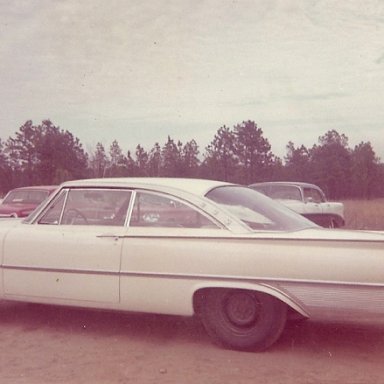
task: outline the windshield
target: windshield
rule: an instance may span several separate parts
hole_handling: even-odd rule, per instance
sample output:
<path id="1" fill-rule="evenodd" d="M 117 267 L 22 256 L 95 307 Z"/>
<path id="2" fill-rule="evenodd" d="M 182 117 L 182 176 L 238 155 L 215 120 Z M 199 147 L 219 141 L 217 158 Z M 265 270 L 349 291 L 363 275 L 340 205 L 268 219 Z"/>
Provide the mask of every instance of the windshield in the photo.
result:
<path id="1" fill-rule="evenodd" d="M 41 203 L 48 195 L 48 191 L 32 190 L 18 190 L 16 191 L 11 191 L 6 197 L 3 201 L 3 204 L 33 204 L 33 205 Z"/>
<path id="2" fill-rule="evenodd" d="M 291 231 L 315 227 L 317 225 L 284 206 L 258 192 L 247 187 L 239 186 L 224 186 L 216 188 L 207 193 L 206 197 L 224 207 L 254 230 L 262 229 L 269 230 L 287 230 Z"/>

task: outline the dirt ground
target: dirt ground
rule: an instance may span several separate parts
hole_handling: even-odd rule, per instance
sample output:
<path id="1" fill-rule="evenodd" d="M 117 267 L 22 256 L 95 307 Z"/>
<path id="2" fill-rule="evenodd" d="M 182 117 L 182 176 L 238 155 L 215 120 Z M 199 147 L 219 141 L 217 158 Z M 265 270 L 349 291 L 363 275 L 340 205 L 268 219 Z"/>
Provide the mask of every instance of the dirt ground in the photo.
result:
<path id="1" fill-rule="evenodd" d="M 375 384 L 384 383 L 384 324 L 345 324 L 305 322 L 288 326 L 280 340 L 268 352 L 258 353 L 240 352 L 222 349 L 212 343 L 197 319 L 154 315 L 102 312 L 61 307 L 13 303 L 0 303 L 0 384 L 49 383 L 107 383 L 176 383 L 221 384 L 225 383 L 302 384 L 322 383 Z"/>

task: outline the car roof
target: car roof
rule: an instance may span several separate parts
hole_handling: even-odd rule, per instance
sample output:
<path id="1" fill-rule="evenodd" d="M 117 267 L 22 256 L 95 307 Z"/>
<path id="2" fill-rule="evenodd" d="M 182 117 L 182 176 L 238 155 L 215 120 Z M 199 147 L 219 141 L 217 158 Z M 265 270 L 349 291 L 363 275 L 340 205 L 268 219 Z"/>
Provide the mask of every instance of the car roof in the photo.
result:
<path id="1" fill-rule="evenodd" d="M 217 210 L 216 203 L 206 198 L 206 194 L 217 187 L 228 186 L 237 186 L 234 184 L 225 182 L 202 179 L 182 178 L 140 177 L 117 177 L 115 178 L 108 178 L 88 179 L 69 181 L 62 183 L 59 188 L 56 195 L 62 190 L 66 188 L 80 189 L 83 188 L 91 188 L 112 189 L 116 188 L 139 189 L 169 194 L 182 199 L 186 199 L 191 203 L 213 213 L 218 221 L 227 228 L 239 233 L 243 233 L 250 230 L 239 218 L 224 210 Z M 48 199 L 46 206 L 44 206 L 33 216 L 31 216 L 31 222 L 37 218 L 50 202 Z"/>
<path id="2" fill-rule="evenodd" d="M 284 181 L 273 181 L 271 182 L 260 182 L 251 184 L 250 187 L 257 186 L 279 185 L 286 186 L 293 186 L 304 187 L 320 189 L 319 188 L 317 185 L 305 182 Z"/>
<path id="3" fill-rule="evenodd" d="M 139 177 L 118 177 L 116 178 L 110 178 L 88 179 L 72 181 L 66 182 L 62 184 L 62 187 L 111 187 L 155 188 L 165 191 L 171 189 L 188 192 L 198 196 L 203 196 L 211 190 L 217 187 L 227 185 L 234 185 L 226 182 L 202 179 L 185 178 Z"/>
<path id="4" fill-rule="evenodd" d="M 52 191 L 58 188 L 58 186 L 54 185 L 41 185 L 39 186 L 32 186 L 18 187 L 11 190 L 9 191 L 31 190 L 43 190 Z"/>

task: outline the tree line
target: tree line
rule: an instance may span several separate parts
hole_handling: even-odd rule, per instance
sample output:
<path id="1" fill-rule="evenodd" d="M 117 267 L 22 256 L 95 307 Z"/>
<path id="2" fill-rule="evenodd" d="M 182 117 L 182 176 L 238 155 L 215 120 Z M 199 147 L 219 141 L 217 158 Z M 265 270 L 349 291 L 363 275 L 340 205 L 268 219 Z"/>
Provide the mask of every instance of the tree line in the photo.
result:
<path id="1" fill-rule="evenodd" d="M 290 181 L 303 181 L 316 184 L 323 188 L 330 199 L 340 199 L 351 198 L 366 199 L 384 196 L 384 165 L 376 155 L 370 142 L 363 142 L 350 149 L 347 137 L 333 129 L 318 138 L 318 142 L 310 148 L 289 142 L 286 147 L 286 155 L 283 160 L 272 153 L 270 143 L 259 126 L 253 121 L 244 121 L 230 128 L 224 125 L 217 130 L 211 142 L 201 153 L 198 143 L 193 139 L 183 144 L 180 140 L 175 140 L 169 136 L 162 145 L 157 141 L 149 151 L 137 143 L 134 152 L 124 152 L 117 140 L 113 140 L 107 149 L 100 141 L 90 153 L 86 152 L 81 142 L 70 132 L 54 125 L 49 119 L 38 125 L 29 120 L 22 125 L 14 135 L 6 140 L 0 139 L 0 195 L 17 186 L 51 184 L 58 184 L 64 181 L 83 178 L 135 176 L 204 178 L 228 181 L 243 184 L 249 184 L 254 182 L 283 180 Z"/>

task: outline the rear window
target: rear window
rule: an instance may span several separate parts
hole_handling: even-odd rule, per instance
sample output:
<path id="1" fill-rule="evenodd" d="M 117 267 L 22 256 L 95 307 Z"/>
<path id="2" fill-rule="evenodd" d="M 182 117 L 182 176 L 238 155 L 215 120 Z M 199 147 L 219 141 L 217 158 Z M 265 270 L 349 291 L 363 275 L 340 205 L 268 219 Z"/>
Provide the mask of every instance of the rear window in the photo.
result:
<path id="1" fill-rule="evenodd" d="M 236 186 L 222 186 L 214 189 L 207 194 L 206 197 L 222 206 L 236 216 L 250 227 L 255 230 L 263 229 L 268 230 L 296 230 L 314 227 L 316 225 L 290 209 L 262 194 L 248 187 Z"/>

